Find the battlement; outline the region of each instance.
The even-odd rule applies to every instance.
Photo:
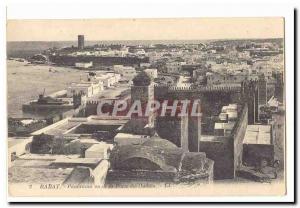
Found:
[[[169,88],[173,86],[174,85],[166,84],[159,84],[155,83],[154,86],[154,88]]]
[[[99,101],[95,100],[88,100],[86,104],[89,105],[98,105],[99,104],[100,100]]]
[[[214,86],[196,87],[175,87],[173,86],[168,88],[168,91],[179,91],[196,92],[239,92],[241,90],[241,86]]]
[[[202,92],[219,91],[223,91],[228,92],[232,91],[234,92],[239,91],[241,90],[241,86],[239,85],[234,86],[230,85],[214,86],[206,86],[200,87],[196,86],[192,87],[177,87],[173,85],[163,84],[164,85],[159,84],[155,84],[154,87],[156,89],[167,88],[169,92],[170,91],[195,91]]]

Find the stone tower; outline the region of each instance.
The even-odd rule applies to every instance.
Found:
[[[84,35],[78,35],[78,49],[80,50],[84,49]]]
[[[202,118],[202,114],[198,115],[190,115],[188,118],[188,148],[190,152],[198,152],[200,151],[200,147],[201,133],[202,133],[201,128]],[[201,113],[201,103],[197,104],[197,113]]]
[[[146,73],[147,72],[141,71],[133,80],[133,85],[131,88],[131,100],[132,104],[136,101],[141,102],[142,110],[143,113],[142,116],[138,115],[135,114],[131,115],[131,118],[139,122],[142,122],[149,127],[154,127],[155,116],[154,112],[150,111],[148,115],[145,115],[145,110],[148,103],[153,103],[154,99],[154,84],[151,77]]]
[[[248,124],[251,125],[256,124],[254,123],[258,122],[258,90],[257,81],[250,80],[244,80],[242,83],[242,96],[243,102],[247,103],[248,109]]]
[[[259,106],[264,105],[267,103],[267,85],[264,74],[262,74],[259,76],[258,83],[258,102]]]

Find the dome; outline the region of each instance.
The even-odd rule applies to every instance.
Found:
[[[178,148],[175,144],[165,139],[163,139],[159,137],[153,137],[149,139],[142,144],[143,146],[147,146],[157,148],[169,149],[173,149]]]
[[[175,164],[169,163],[168,158],[163,152],[165,151],[158,150],[152,146],[136,145],[123,145],[115,148],[114,149],[111,154],[111,164],[114,169],[129,170],[159,170],[168,171],[175,172],[178,165],[178,160],[175,160]],[[176,151],[176,155],[177,154],[181,157],[181,152]],[[175,156],[173,154],[172,157],[177,157]]]
[[[132,79],[134,80],[132,80],[135,86],[147,86],[151,84],[152,80],[150,76],[144,71],[141,72],[136,76]]]

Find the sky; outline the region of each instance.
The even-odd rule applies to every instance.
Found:
[[[279,17],[251,18],[226,18],[194,18],[160,19],[94,19],[80,20],[76,19],[70,20],[7,20],[7,41],[76,41],[79,34],[85,35],[85,40],[95,40],[99,41],[106,40],[196,40],[219,39],[227,39],[284,38],[284,19]]]

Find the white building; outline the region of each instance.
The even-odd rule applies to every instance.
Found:
[[[93,78],[96,80],[100,80],[99,81],[103,82],[103,86],[107,88],[109,88],[119,82],[121,78],[121,75],[120,74],[112,73],[108,73],[104,74],[97,75]]]
[[[190,77],[183,76],[179,76],[179,78],[176,85],[178,87],[189,87],[191,86]]]
[[[87,96],[87,97],[91,97],[94,95],[99,93],[103,90],[100,84],[99,83],[87,82],[83,82],[79,83],[71,83],[71,84],[67,89],[67,95],[68,97],[72,97],[75,94],[83,94]]]
[[[140,68],[148,68],[152,65],[150,63],[140,63]]]
[[[151,68],[153,69],[149,68],[144,70],[144,71],[150,76],[154,79],[158,77],[158,74],[157,69]]]
[[[220,113],[219,117],[223,117],[224,115],[224,118],[226,113],[227,115],[228,121],[235,121],[238,117],[237,108],[237,104],[230,104],[227,106],[223,106],[221,111],[221,115]]]
[[[115,73],[121,74],[123,78],[123,79],[128,80],[132,80],[136,75],[137,74],[135,68],[130,66],[116,65],[114,65],[113,69]]]
[[[144,49],[136,49],[135,55],[136,54],[137,55],[144,56],[146,53]]]
[[[123,67],[125,66],[121,65],[114,65],[113,67],[113,71],[116,73],[123,74],[120,72],[123,72]]]
[[[76,63],[75,64],[76,69],[77,68],[81,68],[85,69],[90,68],[93,66],[93,62],[78,62]]]

